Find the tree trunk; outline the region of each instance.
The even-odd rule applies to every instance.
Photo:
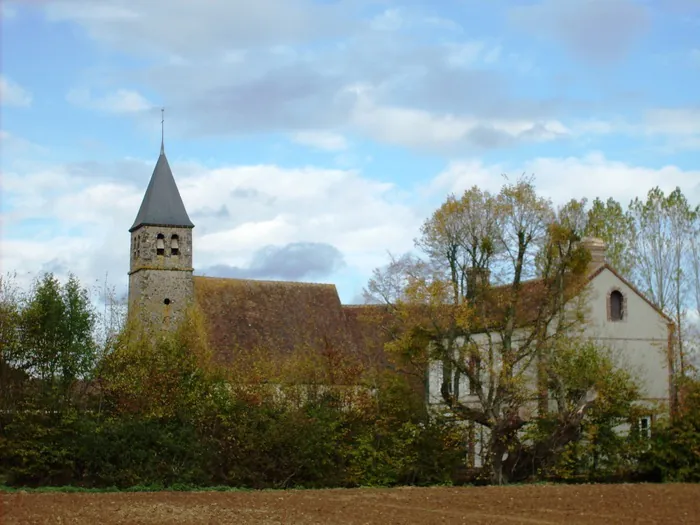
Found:
[[[489,480],[491,484],[500,485],[507,483],[507,479],[505,479],[503,464],[503,456],[505,452],[504,447],[500,446],[493,446],[491,451],[490,472]]]

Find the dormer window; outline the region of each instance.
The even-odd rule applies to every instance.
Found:
[[[157,255],[161,256],[165,255],[165,249],[164,242],[165,238],[163,234],[159,234],[157,235],[156,244],[156,249]]]
[[[618,290],[613,290],[609,296],[609,303],[608,308],[609,316],[609,320],[615,322],[623,320],[625,312],[624,311],[624,297],[622,293]]]
[[[179,239],[178,235],[174,234],[171,238],[171,255],[179,255]]]

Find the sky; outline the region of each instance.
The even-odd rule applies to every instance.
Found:
[[[131,227],[158,156],[161,138],[161,107],[165,108],[165,150],[194,227],[195,274],[335,283],[343,303],[357,303],[373,269],[412,248],[421,224],[451,191],[458,194],[474,185],[497,192],[506,176],[533,175],[539,192],[559,205],[573,198],[613,197],[625,204],[657,185],[667,192],[679,186],[693,204],[700,203],[700,0],[255,0],[45,0],[1,1],[0,125],[0,272],[13,272],[24,283],[49,270],[62,279],[71,271],[88,287],[105,281],[122,295],[127,290]]]

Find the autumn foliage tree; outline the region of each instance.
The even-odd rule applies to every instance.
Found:
[[[497,195],[472,187],[460,197],[452,195],[425,222],[416,243],[424,257],[408,256],[394,260],[386,270],[376,270],[365,291],[368,302],[386,302],[398,328],[388,348],[395,356],[424,370],[428,363],[436,363],[441,383],[439,397],[450,414],[465,423],[472,443],[478,433],[485,436],[485,459],[490,482],[497,483],[524,478],[522,459],[545,465],[562,452],[567,443],[580,438],[580,423],[599,397],[597,377],[605,377],[606,367],[598,370],[603,376],[589,375],[585,385],[561,362],[567,354],[560,351],[578,339],[584,312],[582,308],[590,253],[580,243],[586,221],[583,202],[573,201],[556,211],[550,201],[538,195],[531,179],[524,178],[505,184]],[[552,418],[547,408],[551,397],[554,402],[556,416],[547,436],[540,434],[535,447],[522,444],[523,431],[540,417]],[[629,384],[623,382],[619,390],[627,392]]]

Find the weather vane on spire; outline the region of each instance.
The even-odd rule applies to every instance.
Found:
[[[164,154],[164,107],[161,110],[161,154]]]

